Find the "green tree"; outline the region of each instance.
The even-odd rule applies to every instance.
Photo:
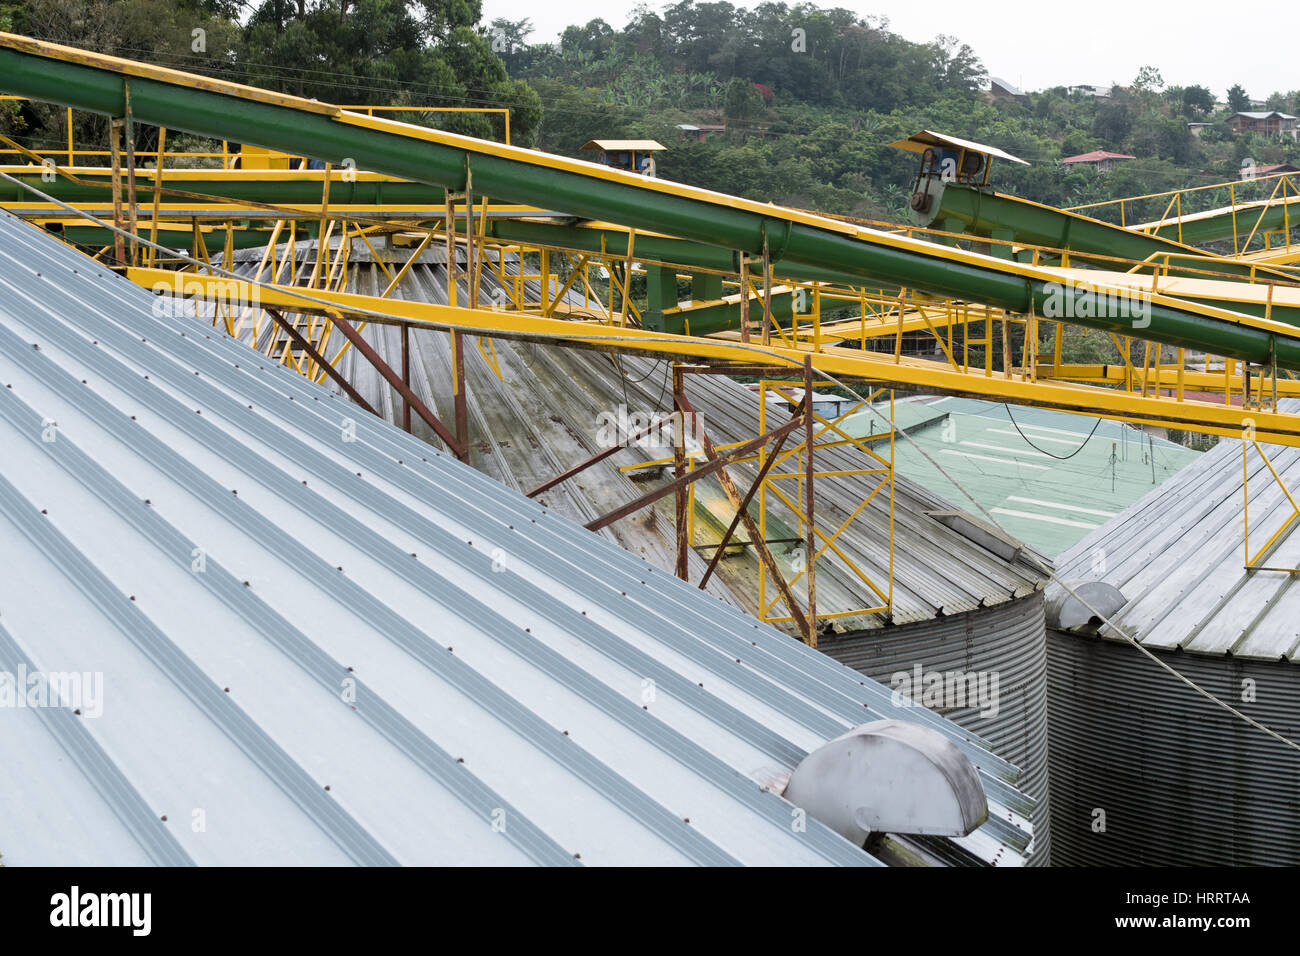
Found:
[[[764,112],[764,104],[761,97],[754,89],[752,84],[749,80],[736,77],[731,80],[726,89],[724,105],[724,113],[728,127],[744,127],[749,125]]]
[[[1207,87],[1194,85],[1183,88],[1181,98],[1181,105],[1184,116],[1190,119],[1207,116],[1214,111],[1215,103],[1213,95]]]
[[[1091,126],[1092,134],[1101,139],[1111,148],[1115,150],[1121,149],[1133,126],[1133,116],[1128,104],[1121,101],[1108,103],[1098,110]]]
[[[1234,84],[1227,92],[1227,102],[1229,110],[1236,113],[1250,110],[1250,98],[1245,89],[1239,84]]]

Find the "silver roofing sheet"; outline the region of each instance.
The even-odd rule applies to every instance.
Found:
[[[889,691],[520,496],[193,319],[156,313],[154,297],[30,226],[3,214],[0,228],[0,490],[0,672],[84,675],[103,692],[60,698],[68,707],[0,707],[0,850],[7,864],[526,864],[871,864],[878,861],[814,821],[796,833],[790,804],[763,787],[848,727],[886,715],[923,722],[948,736],[980,767],[991,819],[957,846],[987,862],[1019,859],[1033,802],[1009,785],[1017,771],[960,728],[928,711],[892,707]]]
[[[1070,549],[1059,560],[1060,574],[1066,581],[1103,580],[1119,588],[1128,601],[1112,620],[1124,631],[1149,647],[1260,660],[1300,661],[1300,586],[1295,573],[1245,569],[1244,547],[1242,442],[1223,438],[1218,445]],[[1249,537],[1252,553],[1262,547],[1294,510],[1287,496],[1253,446],[1247,454]],[[1293,497],[1300,488],[1300,449],[1264,445],[1265,452]],[[1262,564],[1282,568],[1300,568],[1299,521],[1286,531]],[[1300,400],[1283,400],[1283,408],[1300,411]]]

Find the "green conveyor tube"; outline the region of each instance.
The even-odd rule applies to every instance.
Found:
[[[1213,262],[1187,262],[1187,257],[1206,256],[1205,252],[1187,243],[1220,239],[1233,237],[1230,216],[1216,217],[1206,223],[1185,222],[1182,242],[1175,241],[1176,229],[1162,231],[1160,236],[1148,235],[1105,222],[1000,193],[959,185],[947,185],[936,197],[933,210],[924,224],[946,229],[945,224],[960,224],[966,232],[985,237],[999,237],[1006,232],[1017,243],[1063,249],[1082,254],[1147,262],[1154,256],[1172,255],[1173,274],[1197,274],[1176,268],[1182,262],[1203,273],[1208,271],[1246,278],[1253,272],[1249,265],[1225,260]],[[1243,227],[1242,236],[1248,234],[1259,214],[1258,209]],[[1268,267],[1255,267],[1255,274],[1269,272]],[[1118,267],[1102,262],[1108,269]],[[1281,210],[1274,213],[1280,222]],[[1294,278],[1278,273],[1278,278]]]
[[[767,242],[776,269],[793,276],[801,265],[855,276],[861,284],[895,284],[947,297],[982,302],[1019,314],[1043,305],[1050,293],[1045,282],[1006,263],[957,260],[941,247],[932,252],[920,244],[900,246],[789,218],[776,206],[770,213],[730,205],[727,197],[672,192],[642,184],[633,176],[606,178],[547,164],[544,155],[448,135],[440,142],[347,124],[315,110],[245,97],[204,82],[131,75],[129,82],[131,108],[135,121],[317,158],[341,166],[349,159],[359,168],[459,191],[471,180],[475,194],[560,211],[579,217],[607,221],[757,255]],[[30,98],[114,116],[125,115],[124,73],[103,63],[81,62],[14,47],[27,40],[0,34],[0,89]],[[1280,335],[1171,306],[1152,304],[1146,328],[1115,318],[1072,320],[1076,323],[1258,363],[1300,369],[1300,335]]]
[[[236,179],[217,181],[186,177],[185,172],[168,170],[162,184],[161,202],[201,207],[204,201],[168,194],[168,190],[221,197],[230,201],[287,205],[320,204],[322,197],[322,180],[305,178],[280,180],[249,178],[247,182]],[[330,184],[329,199],[330,205],[412,205],[436,209],[440,215],[445,201],[443,188],[419,182],[390,181],[386,182],[364,181],[347,182],[334,177]],[[38,171],[9,173],[56,199],[71,204],[111,204],[111,173],[106,169],[92,172],[77,171],[78,182],[62,177],[45,183]],[[0,202],[20,204],[34,201],[32,194],[9,181],[0,181]],[[153,180],[140,176],[136,182],[137,202],[143,213],[154,201]],[[269,211],[264,218],[276,218]]]

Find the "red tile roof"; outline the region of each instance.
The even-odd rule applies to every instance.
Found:
[[[1102,150],[1078,155],[1062,159],[1062,163],[1098,162],[1107,159],[1132,159],[1137,158],[1130,155],[1114,153]]]

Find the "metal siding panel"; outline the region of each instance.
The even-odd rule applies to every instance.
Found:
[[[1300,755],[1229,714],[1173,678],[1131,646],[1048,629],[1048,694],[1054,862],[1060,865],[1208,866],[1300,864]],[[1300,736],[1300,676],[1293,665],[1155,652],[1202,687],[1293,740]],[[1106,832],[1093,832],[1093,813],[1098,807],[1106,812]],[[1243,680],[1256,682],[1256,702],[1242,702]]]

